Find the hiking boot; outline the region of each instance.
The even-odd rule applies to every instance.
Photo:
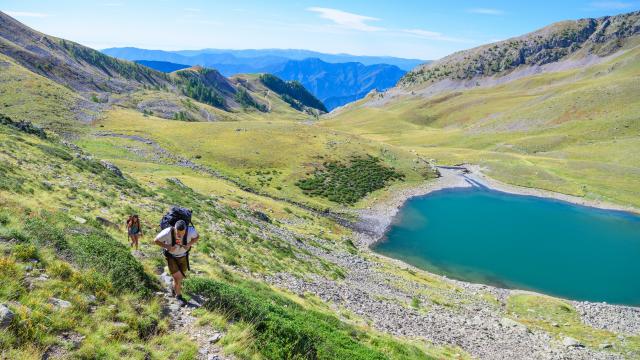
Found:
[[[181,295],[177,295],[176,298],[178,300],[184,304],[188,303],[187,302],[187,300]]]

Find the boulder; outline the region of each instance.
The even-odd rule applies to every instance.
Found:
[[[100,164],[115,175],[121,178],[124,178],[123,174],[119,168],[113,164],[107,161],[101,159]]]
[[[11,323],[15,315],[6,305],[2,304],[0,304],[0,329],[6,329]]]
[[[567,347],[583,347],[584,345],[582,344],[577,340],[573,338],[569,337],[565,337],[562,342],[563,345]]]
[[[77,216],[72,216],[73,219],[80,224],[84,224],[88,221],[87,220],[81,217]]]
[[[115,223],[105,218],[100,216],[96,216],[95,219],[98,222],[104,226],[110,227],[115,229],[118,230],[121,228]]]
[[[509,318],[504,317],[499,320],[501,326],[505,328],[511,328],[519,330],[526,330],[526,326],[516,321]]]
[[[51,304],[58,309],[66,309],[71,307],[72,305],[71,303],[65,300],[60,299],[56,298],[50,298],[49,301],[50,305]]]
[[[172,288],[173,286],[173,280],[172,276],[166,273],[162,273],[160,276],[160,277],[161,282],[166,286],[164,287]]]
[[[218,332],[215,332],[208,340],[209,343],[214,344],[218,342],[222,337],[222,334]]]
[[[265,213],[258,211],[254,211],[253,215],[258,219],[265,222],[270,223],[272,222],[268,215],[265,214]]]

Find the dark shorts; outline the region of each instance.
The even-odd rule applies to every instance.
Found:
[[[185,256],[183,257],[174,258],[172,257],[167,257],[167,259],[169,270],[171,274],[174,274],[181,271],[184,275],[187,271],[187,257]]]
[[[130,229],[129,228],[128,233],[130,236],[135,235],[139,235],[141,231],[133,229]]]

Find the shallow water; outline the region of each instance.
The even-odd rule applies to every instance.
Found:
[[[531,290],[570,299],[633,305],[640,306],[640,216],[622,212],[600,210],[549,199],[515,195],[475,187],[442,190],[407,201],[382,240],[374,246],[374,250],[387,256],[399,259],[429,271],[461,280],[504,287]]]

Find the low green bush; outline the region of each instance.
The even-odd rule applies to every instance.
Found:
[[[69,246],[71,251],[74,262],[83,267],[92,268],[107,274],[116,292],[121,292],[131,291],[145,296],[150,294],[156,287],[151,278],[144,270],[142,264],[135,259],[127,247],[117,241],[107,234],[99,232],[93,229],[88,229],[88,234],[80,234],[72,236],[69,242]]]
[[[66,151],[61,148],[54,146],[53,146],[41,144],[36,146],[46,154],[51,155],[52,155],[66,161],[70,161],[73,160],[73,156]]]
[[[383,188],[389,182],[395,180],[404,180],[404,175],[397,172],[393,169],[382,164],[380,159],[372,156],[365,157],[352,157],[348,164],[335,161],[325,162],[321,168],[317,168],[311,177],[297,181],[295,185],[302,189],[305,194],[312,196],[319,196],[327,198],[331,201],[343,204],[352,204],[364,197],[371,192]]]
[[[343,323],[335,317],[302,308],[301,306],[276,294],[270,294],[265,290],[238,285],[232,285],[213,280],[200,278],[189,278],[184,285],[186,293],[202,295],[207,300],[204,305],[207,309],[222,311],[235,321],[240,320],[253,324],[257,348],[265,358],[272,359],[387,359],[383,353],[358,341],[358,337],[362,334],[354,328]]]
[[[39,254],[37,248],[32,244],[15,244],[12,249],[12,253],[15,258],[23,261],[32,259],[39,260]]]
[[[42,217],[32,217],[27,219],[24,224],[24,230],[30,239],[36,244],[42,246],[52,246],[58,253],[66,253],[69,249],[64,233],[56,224],[61,219],[54,219],[54,215],[45,212]]]

